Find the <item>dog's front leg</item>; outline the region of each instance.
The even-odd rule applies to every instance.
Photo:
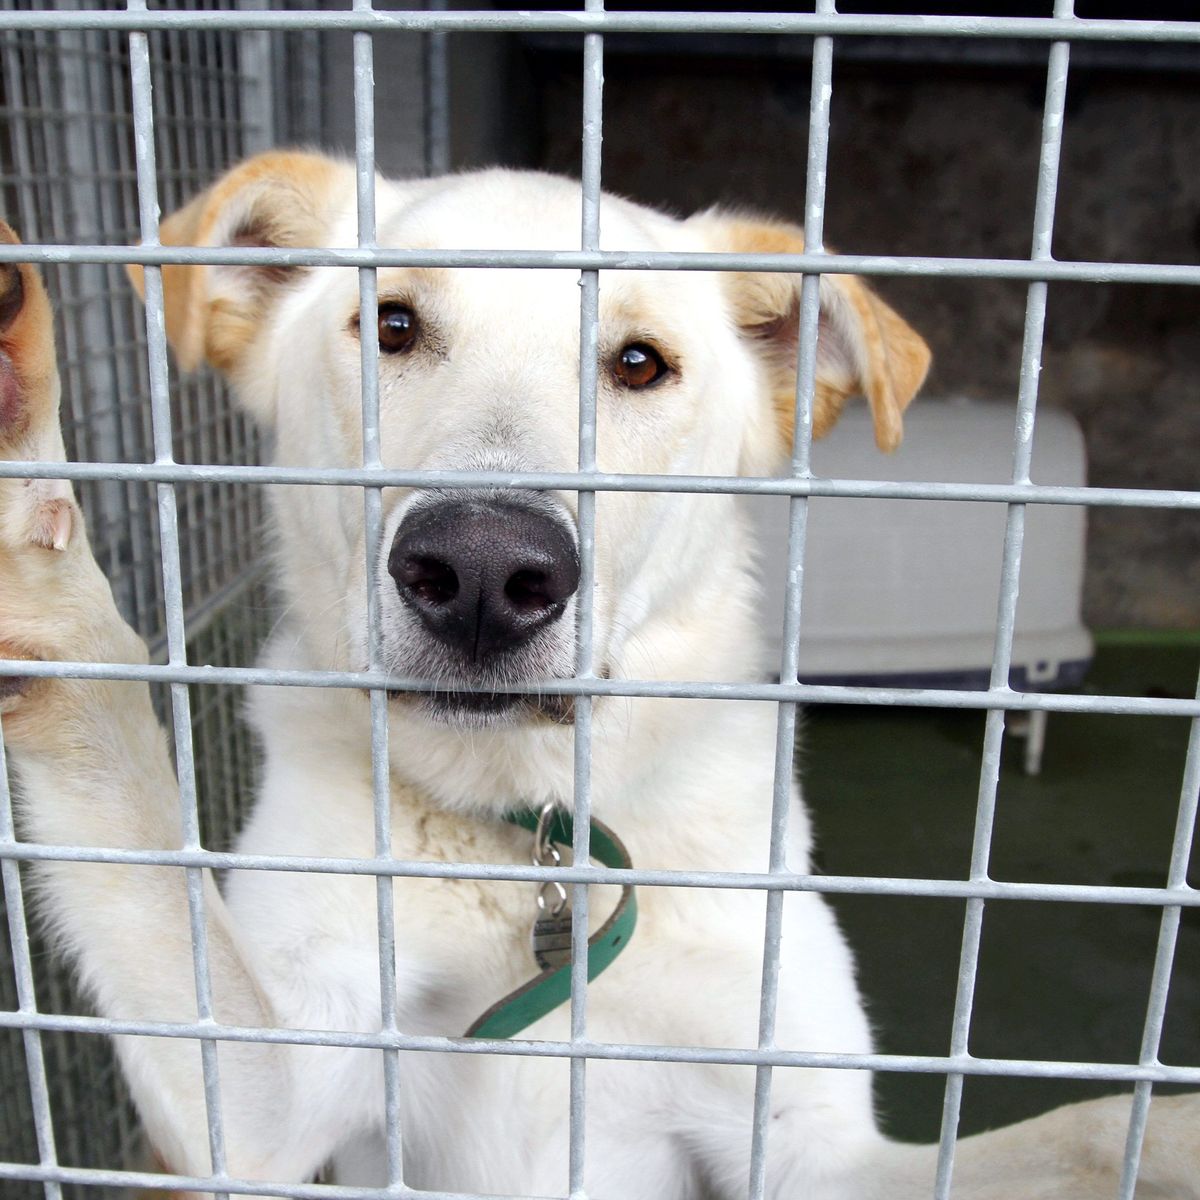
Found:
[[[19,783],[21,832],[34,843],[165,851],[180,846],[179,792],[145,683],[0,677],[0,713],[7,756]],[[197,1007],[185,872],[181,867],[59,862],[42,862],[37,871],[40,906],[103,1016],[131,1021],[196,1022]],[[95,563],[71,489],[65,482],[1,478],[0,483],[0,658],[145,663],[146,648],[119,615],[106,580]],[[319,1165],[328,1150],[305,1121],[295,1120],[297,1077],[292,1051],[282,1046],[223,1043],[218,1061],[229,1175],[302,1179]],[[49,302],[34,269],[0,264],[0,459],[63,460]],[[176,1171],[206,1175],[211,1167],[199,1044],[186,1038],[119,1037],[120,1056],[158,1157]],[[217,888],[207,876],[203,883],[215,1020],[244,1027],[275,1024],[270,1007],[242,955]],[[0,221],[0,241],[16,240]]]

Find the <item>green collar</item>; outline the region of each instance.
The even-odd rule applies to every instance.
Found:
[[[465,1037],[499,1039],[512,1037],[570,999],[571,970],[568,964],[543,971],[495,1003],[472,1024]],[[636,898],[631,884],[622,886],[620,899],[612,914],[588,941],[588,981],[593,980],[615,960],[631,939],[637,920]],[[629,869],[632,865],[628,852],[616,834],[594,818],[591,822],[590,855],[604,866]],[[572,814],[558,807],[549,821],[548,840],[564,847],[572,846],[574,825]],[[537,830],[539,815],[536,811],[523,810],[506,814],[505,819],[532,832]]]

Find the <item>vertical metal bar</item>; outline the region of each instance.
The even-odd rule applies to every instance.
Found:
[[[103,227],[95,223],[91,201],[94,164],[88,161],[87,47],[94,35],[64,32],[27,36],[29,55],[24,80],[4,80],[15,100],[26,87],[30,110],[40,110],[36,119],[25,113],[11,124],[34,126],[39,137],[14,137],[16,157],[24,160],[29,180],[41,179],[41,199],[35,211],[45,236],[56,239],[72,236],[84,241]],[[106,418],[89,409],[88,398],[95,390],[93,372],[103,369],[103,320],[95,322],[103,307],[96,294],[105,269],[82,265],[46,272],[48,284],[59,291],[56,315],[58,357],[63,386],[60,422],[72,458],[108,457],[96,446]],[[79,1160],[84,1122],[78,1119],[88,1084],[88,1068],[98,1047],[59,1042],[45,1046],[36,1030],[22,1030],[35,1142],[41,1162],[54,1165],[61,1155]],[[36,1013],[38,990],[50,1007],[61,1011],[67,1001],[65,979],[43,969],[35,982],[19,869],[5,861],[3,875],[18,1009]],[[92,484],[82,487],[98,553],[112,552],[112,524],[104,519],[106,505],[99,501],[113,485]],[[10,795],[4,796],[3,840],[14,841]],[[88,1128],[103,1153],[105,1130]],[[62,1124],[56,1135],[52,1116],[56,1101]],[[61,1193],[57,1183],[45,1192]]]
[[[36,996],[19,864],[16,859],[6,856],[0,862],[0,876],[8,919],[13,968],[20,1014],[28,1014],[37,1012]],[[40,1030],[27,1027],[22,1030],[32,1112],[40,1166],[54,1168],[58,1163],[47,1074]],[[16,841],[3,731],[0,726],[0,846],[12,846]],[[61,1187],[57,1182],[48,1181],[43,1184],[46,1200],[61,1200]]]
[[[1139,1058],[1139,1065],[1157,1065],[1182,909],[1177,905],[1167,905],[1163,909]],[[1196,719],[1191,726],[1167,883],[1168,888],[1186,889],[1191,848],[1200,804],[1200,719]],[[1118,1200],[1133,1200],[1153,1085],[1148,1081],[1139,1081],[1135,1087],[1118,1196]],[[1199,679],[1195,695],[1200,700]]]
[[[133,532],[130,538],[128,572],[134,625],[142,634],[160,634],[158,595],[161,585],[160,573],[153,564],[153,527],[148,489],[136,483],[125,484],[125,515]],[[123,420],[124,457],[132,460],[145,456],[151,437],[145,407],[136,401],[146,391],[147,363],[139,344],[145,333],[145,320],[127,301],[122,307],[121,333],[127,346],[119,359],[124,377],[119,395],[129,397]],[[113,190],[115,207],[122,215],[122,223],[114,227],[124,239],[133,237],[136,230],[136,162],[128,131],[114,119],[111,125],[109,152],[115,158],[117,167]],[[114,115],[126,110],[126,96],[131,86],[124,59],[128,58],[127,40],[113,33],[109,42],[112,53],[109,75],[109,91]]]
[[[376,243],[375,184],[374,67],[373,38],[370,33],[355,33],[353,40],[355,143],[359,247],[375,248]],[[377,280],[376,267],[359,268],[361,387],[364,467],[380,467],[378,371]],[[375,852],[380,859],[392,856],[387,690],[377,688],[370,692],[370,713]],[[375,486],[364,488],[365,543],[369,662],[373,671],[383,670],[377,573],[382,537],[382,490]],[[382,874],[376,879],[381,1026],[384,1032],[396,1031],[395,927],[393,881]],[[403,1155],[400,1110],[399,1051],[383,1050],[388,1186],[396,1190],[403,1186]],[[371,12],[371,0],[354,0],[355,12]]]
[[[275,59],[283,63],[286,57],[285,38],[261,31],[248,41],[243,37],[238,46],[238,69],[240,84],[241,128],[240,155],[269,149],[276,145],[280,132],[276,120],[277,114],[286,127],[289,111],[277,104],[277,93],[286,80],[282,66],[277,71]],[[244,571],[252,564],[257,540],[256,506],[262,502],[261,490],[250,488],[225,489],[222,506],[221,541],[225,547],[235,546],[238,571]],[[253,458],[259,447],[248,420],[231,402],[227,387],[218,389],[214,410],[219,416],[217,427],[220,461],[244,461]],[[268,0],[257,0],[265,9],[270,7]],[[236,828],[236,821],[231,819],[229,829]]]
[[[71,208],[78,220],[84,213],[92,213],[90,229],[98,233],[105,228],[100,221],[99,189],[95,180],[100,167],[91,133],[88,48],[95,45],[96,35],[77,32],[59,34],[63,121],[64,183],[71,191]],[[111,267],[82,264],[76,267],[80,298],[76,317],[81,343],[90,348],[79,364],[82,396],[117,396],[114,354],[97,352],[97,348],[110,345],[106,283]],[[112,516],[119,508],[121,485],[111,480],[94,484],[85,498],[95,546],[109,563],[118,562],[115,532],[118,527]],[[100,461],[115,461],[119,458],[118,409],[116,404],[86,416],[91,451]],[[76,226],[77,236],[84,232]]]
[[[278,42],[270,32],[258,31],[249,36],[226,32],[219,35],[222,73],[216,108],[225,118],[226,138],[218,168],[224,170],[230,162],[275,146],[271,50]],[[213,558],[214,591],[229,584],[232,575],[245,569],[247,547],[253,540],[240,519],[246,513],[246,499],[259,493],[255,490],[216,488],[209,491],[212,506],[207,521],[224,553]],[[228,451],[224,434],[236,420],[226,385],[213,378],[209,390],[209,401],[205,406],[208,452],[219,456],[205,461],[230,461],[246,455],[250,438],[246,436],[250,427],[244,424],[242,438],[231,437]],[[253,0],[253,5],[268,9],[268,0]],[[221,568],[222,557],[234,566]]]
[[[191,112],[197,115],[222,111],[212,103],[212,88],[206,93],[193,59],[191,72],[186,48],[201,41],[195,34],[173,31],[157,35],[158,56],[155,64],[160,96],[170,95],[170,104],[164,106],[170,121],[159,121],[158,140],[167,170],[162,173],[162,186],[169,207],[181,206],[189,197],[180,172],[170,170],[189,160],[189,145],[196,133],[195,123],[183,120],[188,108],[184,86],[190,74]],[[181,550],[186,570],[182,580],[185,607],[193,604],[212,588],[211,564],[218,560],[210,518],[211,484],[189,484],[179,495],[184,535]],[[174,395],[178,422],[172,440],[184,462],[211,461],[205,453],[202,434],[206,415],[213,407],[211,379],[177,379]]]
[[[822,253],[832,79],[833,39],[827,36],[814,38],[806,170],[805,249],[811,253]],[[791,471],[795,478],[809,478],[811,452],[821,277],[812,273],[802,279],[798,337],[795,419]],[[784,624],[780,670],[781,681],[796,682],[798,671],[804,552],[807,531],[808,497],[792,497],[790,501]],[[786,851],[794,769],[797,705],[791,702],[778,705],[770,836],[769,869],[773,873],[787,870]],[[760,999],[758,1048],[774,1049],[782,933],[784,893],[776,889],[767,895]],[[756,1067],[748,1188],[750,1200],[762,1200],[766,1192],[768,1121],[772,1083],[772,1067]],[[817,0],[816,12],[834,13],[834,0]]]
[[[87,163],[86,172],[94,181],[91,205],[97,230],[106,230],[110,236],[122,236],[127,215],[117,215],[118,184],[101,182],[101,163],[108,172],[115,168],[114,130],[117,108],[111,80],[112,66],[104,70],[104,60],[113,58],[114,35],[96,32],[88,40],[98,59],[86,74],[86,86],[78,100],[80,122],[87,144],[67,153],[79,163]],[[102,319],[98,330],[86,334],[89,344],[114,348],[101,357],[107,369],[96,385],[98,394],[113,397],[111,418],[104,422],[96,447],[101,459],[120,462],[125,455],[124,421],[128,402],[139,392],[126,370],[128,351],[117,348],[130,342],[124,317],[129,307],[120,305],[112,282],[120,273],[119,268],[110,266],[97,271],[96,278],[103,283],[95,308]],[[97,485],[91,496],[104,500],[98,513],[104,524],[102,563],[110,580],[121,612],[132,617],[137,611],[137,583],[127,557],[123,563],[120,546],[133,522],[127,485],[112,480]],[[90,530],[97,528],[97,513],[87,515]],[[93,537],[93,548],[101,543],[101,538]],[[106,114],[107,121],[98,120],[96,114]]]
[[[425,35],[424,82],[426,175],[433,176],[445,174],[450,168],[449,34],[435,30]],[[427,0],[428,11],[443,11],[447,6],[446,0]]]
[[[242,124],[242,153],[248,155],[269,149],[275,144],[273,81],[271,70],[271,33],[264,31],[250,31],[232,35],[238,42],[240,116]],[[241,8],[267,10],[270,6],[268,0],[240,0]]]
[[[599,249],[602,177],[603,95],[603,34],[588,34],[584,38],[581,184],[581,246],[585,251]],[[596,470],[596,440],[599,327],[599,271],[581,272],[578,462],[581,473]],[[576,676],[581,679],[594,680],[594,604],[596,492],[582,490],[578,495],[578,519],[581,574],[576,609],[577,633]],[[573,801],[574,811],[573,861],[586,864],[590,854],[591,782],[594,697],[580,694],[575,700]],[[589,898],[587,884],[572,885],[571,1040],[586,1041],[587,947],[589,932]],[[586,1059],[577,1056],[570,1061],[569,1156],[569,1189],[572,1197],[585,1197]],[[586,0],[586,11],[603,11],[603,0]]]
[[[159,245],[158,209],[150,55],[146,33],[129,34],[131,81],[140,228],[144,245]],[[146,331],[155,462],[172,463],[172,432],[161,268],[145,268]],[[186,640],[181,581],[178,516],[174,485],[162,484],[157,486],[168,654],[171,665],[186,665]],[[177,771],[179,784],[182,839],[184,849],[200,848],[195,769],[188,688],[183,684],[170,685]],[[201,868],[185,868],[198,1018],[201,1024],[213,1022],[212,995]],[[217,1042],[203,1038],[200,1042],[212,1172],[219,1179],[227,1171],[221,1114]],[[128,0],[129,11],[145,11],[145,0]]]
[[[1055,42],[1050,48],[1040,149],[1031,256],[1034,261],[1050,260],[1069,65],[1069,42]],[[1046,282],[1033,282],[1028,289],[1015,429],[1012,482],[1029,483],[1048,289]],[[1024,539],[1026,506],[1016,503],[1008,505],[990,686],[994,689],[1008,689]],[[987,712],[969,878],[987,880],[1006,712],[993,708]],[[955,1058],[967,1057],[985,901],[972,897],[966,905],[949,1054]],[[964,1080],[962,1072],[947,1074],[935,1184],[935,1200],[949,1200]],[[1073,0],[1055,0],[1055,17],[1072,17]]]

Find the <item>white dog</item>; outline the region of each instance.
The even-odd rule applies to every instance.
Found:
[[[505,689],[573,675],[578,564],[575,493],[387,489],[382,550],[368,569],[360,490],[315,485],[274,489],[273,525],[284,614],[263,658],[272,667],[346,670],[367,666],[366,571],[380,586],[379,642],[392,673],[436,680],[438,691],[389,699],[393,853],[398,859],[528,864],[533,838],[503,814],[572,800],[572,705]],[[378,271],[382,461],[397,468],[570,472],[577,462],[579,288],[571,271],[388,269]],[[610,271],[601,283],[598,461],[603,471],[729,475],[777,470],[790,447],[800,279],[786,275]],[[359,297],[354,269],[166,267],[166,327],[183,369],[207,360],[229,376],[241,402],[273,435],[277,464],[341,467],[361,464]],[[759,675],[751,546],[732,497],[603,492],[596,503],[595,673],[620,679],[747,680]],[[622,837],[637,868],[762,871],[767,865],[776,709],[761,702],[604,698],[594,705],[594,813]],[[381,1029],[374,878],[245,870],[206,890],[216,1018],[232,1025],[364,1032]],[[40,842],[154,849],[179,845],[178,787],[143,684],[10,680],[0,692],[5,737],[23,789],[25,835]],[[762,891],[640,888],[640,923],[628,949],[589,988],[588,1033],[596,1042],[755,1047],[765,901]],[[563,1059],[404,1052],[399,1059],[405,1181],[416,1188],[522,1196],[567,1194],[568,1068]],[[587,1067],[587,1195],[602,1200],[735,1200],[747,1187],[755,1072],[750,1067],[593,1060]],[[377,1050],[223,1042],[218,1058],[230,1177],[303,1182],[325,1167],[341,1182],[379,1182],[385,1122],[382,1056]],[[264,784],[237,848],[249,853],[370,858],[374,852],[368,697],[360,691],[256,688],[249,708],[265,752]],[[196,1016],[185,882],[178,868],[58,863],[40,868],[42,902],[103,1015],[189,1022]],[[396,878],[396,1026],[406,1034],[462,1036],[475,1018],[534,972],[528,941],[534,883]],[[145,650],[117,613],[65,486],[0,480],[0,652],[11,657],[144,662]],[[937,1150],[889,1142],[876,1128],[868,1071],[788,1068],[775,1070],[765,1177],[773,1200],[920,1200],[931,1195]],[[579,185],[538,173],[490,172],[377,186],[379,242],[386,247],[570,248],[578,243]],[[243,164],[162,225],[163,241],[191,246],[355,244],[354,169],[318,156],[278,152]],[[955,1197],[1092,1200],[1115,1195],[1130,1103],[1117,1098],[1070,1108],[958,1145]],[[825,432],[849,395],[866,394],[881,447],[891,448],[929,361],[923,340],[856,278],[824,276],[814,431]],[[872,1046],[848,947],[820,895],[786,895],[776,1044],[783,1049],[867,1054]],[[34,270],[26,266],[0,275],[0,453],[9,458],[62,458],[47,304]],[[210,1169],[199,1052],[190,1040],[125,1036],[117,1047],[154,1148],[172,1170],[203,1175]],[[635,250],[796,251],[804,244],[795,227],[709,212],[685,221],[606,197],[604,245]],[[1154,1102],[1138,1197],[1200,1198],[1200,1111],[1190,1099]],[[797,792],[786,853],[792,871],[809,870],[810,828]],[[532,1038],[566,1039],[569,1013],[562,1005],[528,1028]],[[594,927],[614,904],[612,887],[591,889]]]

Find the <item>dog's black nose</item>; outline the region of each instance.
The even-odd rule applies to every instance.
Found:
[[[519,645],[561,615],[579,583],[579,558],[572,534],[565,523],[543,509],[519,500],[463,497],[440,500],[421,507],[402,521],[389,552],[388,569],[403,599],[434,637],[474,661]]]

